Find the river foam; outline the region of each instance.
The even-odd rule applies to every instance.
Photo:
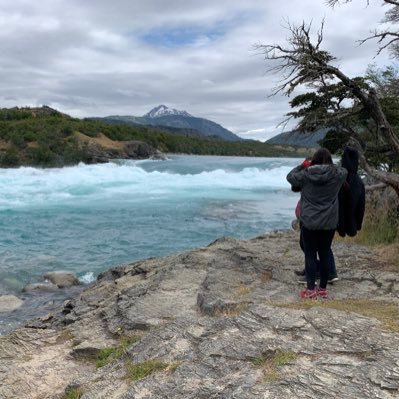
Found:
[[[0,293],[18,292],[26,282],[37,281],[45,271],[64,269],[75,272],[85,282],[92,281],[94,275],[108,267],[146,257],[163,255],[207,244],[220,236],[229,235],[241,238],[247,238],[277,228],[288,228],[298,195],[291,192],[285,177],[289,170],[299,162],[295,159],[177,156],[172,156],[166,161],[116,161],[108,164],[84,165],[55,169],[21,168],[0,170],[0,279]]]

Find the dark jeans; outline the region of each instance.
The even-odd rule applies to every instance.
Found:
[[[328,259],[329,265],[329,278],[332,278],[337,276],[337,274],[335,260],[331,247],[328,254],[329,260]],[[303,252],[305,252],[304,247],[302,229],[301,227],[300,234],[300,246]],[[320,262],[321,261],[317,260],[316,271],[316,275],[319,274],[320,266]],[[306,266],[305,268],[305,273],[306,271]]]
[[[328,279],[331,260],[331,244],[334,236],[335,230],[310,230],[302,226],[301,229],[301,233],[304,247],[305,257],[305,266],[307,281],[307,288],[311,290],[315,289],[315,285],[317,262],[317,255],[319,256],[320,274],[320,288],[326,288]]]

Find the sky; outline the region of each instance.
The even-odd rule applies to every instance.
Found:
[[[372,30],[378,27],[386,9],[376,0],[367,7],[367,0],[355,0],[351,3],[330,9],[323,0],[200,0],[48,0],[0,0],[0,41],[2,45],[0,61],[0,107],[47,105],[75,117],[118,115],[141,116],[159,104],[186,111],[195,116],[210,119],[244,138],[250,138],[263,141],[283,131],[280,125],[289,109],[288,97],[281,95],[269,97],[281,77],[266,72],[268,65],[260,52],[254,49],[257,44],[284,43],[289,33],[284,27],[286,19],[292,23],[311,22],[317,29],[324,17],[325,23],[323,48],[337,56],[337,64],[349,77],[363,74],[369,64],[387,65],[392,62],[386,52],[374,59],[377,44],[370,41],[360,47],[357,41],[368,36]],[[295,127],[292,123],[285,127],[285,131]]]

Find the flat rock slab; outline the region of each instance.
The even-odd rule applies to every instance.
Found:
[[[293,232],[274,232],[246,241],[223,237],[206,247],[171,256],[136,262],[111,269],[101,274],[96,282],[50,316],[29,324],[36,327],[19,330],[0,338],[0,398],[63,398],[66,394],[84,399],[250,399],[299,398],[392,399],[399,397],[399,275],[395,265],[384,265],[373,251],[342,240],[336,241],[333,247],[340,281],[329,287],[331,300],[304,301],[299,298],[294,270],[303,268],[304,258],[298,243],[298,234]],[[98,355],[103,361],[95,365]]]
[[[59,290],[58,286],[52,283],[32,283],[27,285],[23,288],[23,292],[28,293],[47,292],[54,292]]]

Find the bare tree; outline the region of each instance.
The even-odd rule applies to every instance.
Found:
[[[375,39],[379,43],[379,48],[377,52],[377,55],[381,53],[384,49],[388,49],[394,57],[399,58],[399,30],[395,29],[395,25],[399,23],[399,0],[382,0],[382,4],[390,7],[385,13],[385,18],[381,22],[390,25],[386,29],[380,30],[377,29],[372,31],[370,36],[366,38],[358,41],[362,44],[367,41]],[[327,4],[331,7],[341,4],[348,3],[352,2],[352,0],[327,0]],[[365,0],[368,6],[369,4],[369,0]]]
[[[261,44],[254,47],[262,53],[270,65],[268,71],[278,73],[282,76],[280,83],[275,89],[274,94],[281,92],[289,95],[299,86],[305,85],[312,86],[320,86],[332,81],[340,81],[352,94],[356,98],[376,124],[379,133],[391,148],[396,157],[399,157],[399,139],[385,115],[375,91],[371,90],[367,92],[354,80],[350,78],[332,64],[335,58],[329,53],[321,49],[323,38],[323,23],[316,36],[313,44],[311,36],[311,24],[303,23],[299,25],[288,24],[289,36],[287,45],[283,46],[278,44],[266,45]],[[368,174],[394,188],[399,197],[399,174],[373,168],[368,164],[366,158],[361,156],[362,165]]]

